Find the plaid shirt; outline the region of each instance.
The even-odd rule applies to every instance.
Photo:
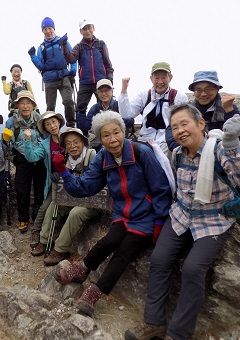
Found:
[[[177,172],[177,202],[173,203],[170,210],[170,214],[172,221],[172,226],[177,235],[182,235],[189,227],[190,229],[194,240],[211,235],[218,235],[228,230],[235,221],[235,218],[230,218],[226,219],[225,216],[217,212],[210,214],[204,214],[204,210],[216,209],[220,209],[225,202],[232,200],[234,196],[232,191],[229,186],[222,182],[217,175],[215,171],[214,175],[211,202],[203,205],[195,201],[194,200],[197,176],[200,159],[203,148],[206,142],[206,137],[195,156],[193,158],[186,156],[186,148],[183,147],[174,149],[173,154],[173,164]],[[217,157],[233,186],[240,186],[240,147],[233,150],[225,150],[222,145],[222,142],[219,142],[216,151]],[[203,212],[198,215],[190,215],[189,213],[182,209],[180,205],[183,205],[189,209],[194,210],[203,210]],[[181,161],[177,169],[176,158],[176,153],[183,154],[179,157]],[[184,168],[181,168],[181,164],[184,164]],[[187,164],[189,167],[185,168]]]

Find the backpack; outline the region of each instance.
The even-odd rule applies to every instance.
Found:
[[[14,82],[12,81],[10,82],[11,86],[11,90],[9,98],[8,107],[9,111],[11,111],[11,109],[16,109],[14,101],[18,98],[17,97],[18,93],[23,90],[28,90],[27,85],[27,80],[22,80],[22,86],[16,87],[14,86]]]
[[[175,103],[174,102],[177,92],[177,90],[171,88],[169,92],[169,94],[168,99],[164,100],[164,101],[169,103],[169,106],[171,106]],[[149,89],[148,92],[147,100],[145,104],[145,105],[140,113],[141,114],[143,114],[143,112],[145,108],[151,101],[151,89]]]
[[[221,140],[217,139],[214,150],[215,161],[214,166],[214,170],[219,179],[224,183],[227,184],[234,194],[234,199],[228,202],[224,203],[220,211],[226,218],[231,217],[239,218],[240,216],[240,189],[233,186],[226,173],[217,158],[216,150],[217,152],[217,146],[220,141]],[[180,167],[181,163],[182,154],[180,154],[176,153],[176,170]],[[178,150],[179,150],[183,147],[179,145]],[[216,212],[218,211],[216,208]]]

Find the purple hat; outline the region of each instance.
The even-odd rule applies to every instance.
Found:
[[[45,17],[42,22],[41,24],[42,32],[44,28],[47,27],[52,27],[55,31],[55,26],[54,22],[51,18],[47,17]]]

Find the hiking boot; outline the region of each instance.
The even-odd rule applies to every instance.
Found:
[[[65,259],[70,256],[69,252],[62,253],[58,252],[54,249],[52,249],[48,256],[44,258],[44,264],[48,266],[52,266],[56,265],[61,261]]]
[[[53,274],[54,277],[59,283],[66,284],[74,281],[75,282],[81,283],[85,281],[90,271],[90,270],[86,268],[82,261],[79,265],[73,264],[71,264],[68,260],[68,265],[65,260],[64,263],[60,263],[56,266],[54,271]]]
[[[30,241],[31,239],[30,243],[31,241],[30,246],[32,248],[34,248],[39,244],[40,240],[40,230],[33,229],[31,233],[31,237]]]
[[[42,244],[40,241],[36,247],[32,249],[31,254],[34,256],[40,256],[44,254],[46,250],[46,246],[47,246],[46,244]]]
[[[19,222],[18,228],[20,232],[20,233],[24,233],[27,232],[29,224],[28,222]]]
[[[96,302],[100,299],[103,294],[100,290],[95,284],[91,284],[83,293],[79,300],[77,302],[77,307],[80,312],[85,314],[91,317],[94,311],[94,309]]]
[[[167,326],[166,324],[162,325],[155,325],[143,322],[139,323],[136,327],[129,329],[125,332],[125,340],[145,340],[150,339],[153,337],[165,337],[167,330]]]
[[[164,339],[165,340],[174,340],[171,336],[167,335],[166,336]]]

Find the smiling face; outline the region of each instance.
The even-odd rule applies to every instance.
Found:
[[[100,87],[97,91],[97,94],[100,101],[104,104],[106,105],[104,106],[109,106],[111,99],[113,95],[113,91],[109,86],[105,85],[101,86]]]
[[[153,73],[150,78],[156,92],[161,95],[161,94],[165,93],[168,88],[170,82],[172,78],[172,74],[165,71],[159,70]]]
[[[207,105],[213,101],[216,97],[219,90],[219,88],[214,84],[213,83],[204,81],[205,82],[198,82],[195,84],[194,85],[194,89],[195,99],[202,105]]]
[[[65,147],[68,154],[70,155],[75,159],[77,159],[82,153],[84,145],[84,142],[80,135],[76,133],[72,132],[70,132],[65,136],[64,141]]]
[[[94,30],[94,25],[90,24],[87,25],[86,25],[81,29],[80,30],[81,35],[82,33],[83,38],[87,39],[88,40],[92,40],[93,38],[94,32],[95,28]]]
[[[21,115],[24,119],[26,119],[30,118],[31,112],[32,112],[34,107],[34,103],[28,98],[21,98],[16,104],[19,111]]]
[[[14,67],[12,70],[11,75],[12,73],[12,79],[16,82],[20,81],[21,77],[21,73],[22,73],[20,68],[18,67]]]
[[[124,142],[124,134],[120,127],[117,123],[111,123],[107,124],[101,128],[101,141],[103,145],[107,150],[108,151],[113,154],[114,157],[119,157],[122,155],[122,151]]]
[[[187,148],[189,152],[189,156],[193,157],[201,145],[203,141],[204,137],[203,133],[205,126],[205,121],[202,117],[198,121],[193,118],[187,109],[183,109],[174,113],[171,118],[171,126],[174,139],[181,145]]]
[[[51,27],[45,27],[43,30],[43,31],[45,38],[47,38],[49,40],[53,38],[54,33],[54,29]]]
[[[52,117],[45,119],[43,123],[46,131],[50,133],[53,136],[58,136],[60,131],[60,120],[55,117]]]

